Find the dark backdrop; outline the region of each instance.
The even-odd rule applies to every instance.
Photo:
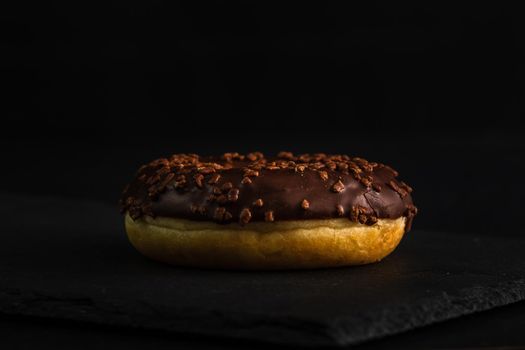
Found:
[[[116,203],[122,187],[139,165],[151,159],[174,152],[212,152],[260,150],[269,153],[287,149],[297,152],[343,152],[389,163],[415,188],[414,196],[420,212],[414,227],[489,234],[523,234],[516,226],[521,214],[524,148],[519,120],[525,112],[525,23],[521,12],[498,4],[446,5],[437,2],[414,5],[317,3],[314,7],[303,3],[233,2],[108,1],[101,4],[72,2],[19,5],[0,11],[2,31],[2,122],[1,155],[8,165],[1,171],[0,191],[91,198]]]

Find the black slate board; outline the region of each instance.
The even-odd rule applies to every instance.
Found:
[[[94,202],[61,199],[0,195],[1,239],[0,252],[0,311],[5,313],[31,315],[70,319],[106,324],[248,339],[277,343],[305,345],[338,345],[353,344],[525,299],[525,261],[523,254],[525,239],[465,236],[414,230],[407,235],[398,249],[381,263],[359,267],[309,271],[259,272],[236,272],[175,268],[150,261],[136,253],[126,240],[122,225],[122,219],[113,207]]]

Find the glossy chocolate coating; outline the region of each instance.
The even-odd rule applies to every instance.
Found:
[[[145,215],[180,218],[203,221],[215,221],[219,223],[239,222],[243,224],[256,221],[324,219],[346,217],[354,221],[372,225],[380,218],[398,218],[405,215],[408,219],[407,230],[417,209],[413,206],[410,187],[396,179],[397,173],[389,167],[376,163],[369,163],[363,159],[344,156],[317,156],[304,155],[297,157],[285,153],[286,156],[267,158],[252,156],[253,161],[243,156],[204,157],[181,155],[175,155],[171,158],[155,161],[141,168],[135,178],[125,190],[122,199],[123,211],[128,211],[135,218]]]

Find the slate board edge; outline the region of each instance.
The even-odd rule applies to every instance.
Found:
[[[330,323],[319,321],[311,321],[278,315],[272,318],[247,313],[226,315],[212,310],[204,313],[195,312],[191,310],[175,310],[153,311],[148,307],[128,306],[117,301],[103,300],[94,300],[84,297],[69,297],[52,296],[41,293],[29,293],[11,288],[0,291],[0,312],[6,314],[43,317],[92,323],[101,325],[182,333],[190,335],[207,336],[279,344],[309,346],[344,346],[358,344],[411,330],[466,315],[525,300],[525,278],[489,287],[473,287],[461,290],[453,295],[444,293],[440,298],[423,299],[415,303],[405,304],[382,310],[377,310],[338,319]],[[372,320],[373,328],[356,327],[362,319]]]
[[[462,289],[453,294],[444,293],[438,298],[434,297],[411,304],[407,303],[386,309],[350,317],[343,317],[335,320],[329,329],[333,339],[341,346],[354,345],[419,328],[445,321],[507,305],[525,300],[525,279],[519,279],[512,281],[507,281],[491,286],[476,286]],[[364,318],[378,327],[365,329],[356,327],[359,321]]]

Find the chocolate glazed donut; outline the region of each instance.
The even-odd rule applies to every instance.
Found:
[[[259,151],[245,155],[227,153],[219,157],[201,157],[195,154],[175,154],[168,158],[158,159],[140,168],[132,182],[125,188],[121,201],[122,212],[126,214],[126,226],[131,243],[146,256],[177,265],[245,269],[310,268],[362,264],[380,260],[396,247],[405,231],[410,230],[417,209],[412,202],[410,186],[396,179],[398,173],[387,165],[344,155],[306,154],[295,156],[289,152],[281,152],[275,157],[264,157]]]

